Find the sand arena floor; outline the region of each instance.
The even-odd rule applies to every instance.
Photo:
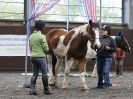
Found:
[[[80,81],[79,77],[74,77],[70,76],[69,78],[70,84],[69,83],[70,89],[68,90],[63,90],[61,89],[63,78],[61,75],[58,80],[58,83],[59,89],[51,88],[52,93],[53,91],[53,95],[48,96],[43,94],[43,88],[41,80],[41,76],[38,77],[37,84],[37,88],[38,96],[33,96],[29,95],[29,88],[23,88],[23,84],[25,83],[25,76],[21,75],[21,73],[0,73],[0,99],[133,99],[133,72],[124,72],[124,76],[122,78],[114,77],[116,76],[111,77],[112,84],[115,85],[111,88],[107,89],[97,89],[96,86],[97,82],[97,78],[87,77],[86,78],[87,84],[90,89],[89,91],[85,92],[81,92],[80,87]],[[26,78],[28,83],[32,75],[27,75]],[[116,74],[112,72],[111,74],[113,75]]]

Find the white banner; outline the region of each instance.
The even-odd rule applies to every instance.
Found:
[[[26,56],[26,35],[0,35],[0,56]],[[29,46],[28,47],[28,57],[30,55]]]

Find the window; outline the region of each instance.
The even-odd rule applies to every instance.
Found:
[[[66,21],[68,19],[68,15],[69,13],[69,21],[80,22],[80,21],[83,22],[84,20],[83,10],[83,6],[80,4],[80,0],[69,0],[69,7],[68,5],[68,0],[59,0],[61,1],[46,13],[39,18],[40,19],[48,20],[53,21]],[[69,12],[68,13],[68,8],[69,8]]]
[[[24,19],[24,0],[0,0],[0,19]]]
[[[38,18],[41,19],[49,21],[66,21],[68,20],[72,22],[87,22],[88,20],[85,11],[84,12],[83,0],[66,0],[60,0],[60,2],[43,15]],[[101,0],[102,2],[102,8],[101,6],[102,11],[101,12],[102,14],[101,18],[103,23],[122,23],[122,0]],[[0,0],[0,19],[24,19],[24,0]],[[100,18],[100,0],[96,0],[96,10],[97,20],[101,19]],[[69,1],[69,5],[68,2],[68,1]],[[69,11],[68,9],[69,7]]]
[[[60,0],[60,2],[39,18],[40,19],[42,19],[52,21],[67,21],[68,19],[68,14],[69,16],[69,21],[76,22],[87,22],[88,20],[87,21],[87,16],[86,16],[82,2],[82,0],[69,0],[69,6],[68,5],[68,0]],[[101,15],[102,15],[101,18],[102,22],[105,23],[122,23],[122,0],[102,0],[101,10],[102,8]],[[96,8],[97,20],[99,20],[100,18],[100,0],[97,0],[96,4]],[[68,13],[68,8],[69,8],[69,12]]]
[[[101,7],[101,18],[102,22],[107,23],[122,23],[122,0],[102,0]],[[100,17],[100,6],[99,8],[100,3],[98,1],[97,3],[97,18],[99,21]]]

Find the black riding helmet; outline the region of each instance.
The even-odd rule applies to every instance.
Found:
[[[109,35],[111,34],[111,27],[108,25],[104,25],[102,28],[102,30],[107,30]]]
[[[45,25],[44,21],[40,20],[36,20],[38,21],[35,21],[35,29],[40,30],[42,30],[45,26]]]

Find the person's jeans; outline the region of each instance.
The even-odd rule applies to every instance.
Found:
[[[39,73],[39,69],[41,71],[42,75],[43,76],[47,75],[48,71],[47,63],[46,58],[47,57],[33,57],[31,58],[32,66],[33,74],[34,76],[38,76]]]
[[[100,87],[104,86],[103,85],[103,74],[105,61],[105,58],[97,58],[97,63],[96,61],[97,65],[97,70],[98,78],[98,82],[97,86]]]
[[[101,87],[105,86],[106,88],[106,86],[109,87],[111,86],[109,74],[111,63],[112,65],[112,58],[97,58],[97,68],[98,78],[98,82],[97,86],[100,87]]]
[[[104,85],[108,87],[112,86],[112,85],[110,81],[109,73],[110,71],[110,67],[112,63],[112,58],[105,58],[105,62],[104,73]]]
[[[117,77],[118,76],[122,76],[123,72],[123,66],[124,58],[115,58],[114,61],[115,59],[116,72]]]

